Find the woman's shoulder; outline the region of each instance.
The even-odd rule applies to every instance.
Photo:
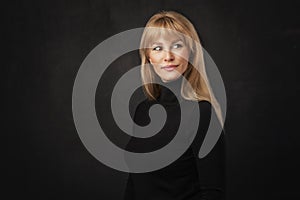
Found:
[[[158,102],[154,100],[150,100],[147,98],[145,99],[143,99],[135,102],[134,108],[133,110],[135,114],[138,112],[143,112],[143,113],[148,110],[149,110],[151,106],[157,103]]]
[[[136,104],[136,106],[134,110],[135,110],[135,112],[143,110],[144,112],[144,110],[148,110],[151,106],[155,104],[159,104],[159,102],[155,100],[143,99],[145,100],[143,100]],[[210,112],[212,107],[212,105],[209,101],[205,100],[200,100],[202,101],[197,101],[197,103],[201,112],[211,113]]]
[[[149,100],[148,98],[144,98],[146,99],[140,100],[140,101],[136,103],[136,109],[148,108],[155,104],[159,103],[158,102],[157,100]]]
[[[198,101],[198,104],[201,111],[201,109],[204,110],[208,110],[206,111],[211,110],[212,105],[211,104],[209,101],[205,100],[200,100],[202,101]]]
[[[200,100],[199,102],[198,100],[198,105],[205,106],[211,106],[211,102],[210,102],[207,100]]]
[[[212,106],[211,102],[210,102],[206,100],[200,100],[202,101],[198,101],[199,113],[200,111],[200,117],[201,119],[206,121],[207,119],[207,121],[210,120],[212,111]]]

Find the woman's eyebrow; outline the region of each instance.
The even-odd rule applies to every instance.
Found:
[[[177,39],[172,42],[172,43],[181,42],[183,42],[182,39]]]
[[[177,42],[183,42],[182,39],[177,39],[171,42],[173,44]],[[162,43],[160,42],[153,42],[151,46],[156,45],[162,45]]]

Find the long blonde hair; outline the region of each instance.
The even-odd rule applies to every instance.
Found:
[[[182,83],[181,94],[184,99],[198,101],[209,101],[212,105],[222,126],[223,126],[223,122],[222,113],[219,104],[214,95],[210,87],[205,68],[202,48],[199,37],[192,23],[184,16],[174,11],[161,11],[150,18],[147,23],[141,38],[139,53],[141,58],[141,74],[143,85],[143,89],[149,100],[155,100],[160,94],[160,86],[157,84],[146,84],[155,82],[157,76],[152,67],[149,67],[150,62],[148,58],[150,43],[156,38],[160,37],[161,35],[170,33],[178,35],[184,42],[190,50],[190,54],[189,63],[187,69],[183,75],[185,78]],[[185,79],[187,80],[192,88],[192,91],[187,85]]]

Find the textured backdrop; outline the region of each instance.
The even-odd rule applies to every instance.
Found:
[[[227,160],[227,197],[231,200],[241,200],[290,199],[300,197],[299,184],[300,167],[297,154],[300,150],[298,129],[299,97],[299,62],[296,57],[299,53],[299,18],[297,14],[296,1],[267,1],[249,0],[245,1],[231,0],[193,0],[179,1],[161,0],[151,1],[147,0],[135,1],[115,0],[63,1],[12,1],[1,5],[5,21],[2,25],[4,43],[5,61],[1,67],[5,89],[2,93],[4,116],[6,120],[3,125],[2,138],[5,147],[3,164],[5,177],[3,190],[13,198],[19,195],[33,199],[121,199],[127,174],[116,171],[103,165],[91,156],[81,142],[74,126],[72,114],[72,89],[76,74],[83,60],[92,49],[107,38],[122,31],[144,26],[149,17],[160,10],[174,10],[182,13],[192,21],[200,35],[204,46],[216,63],[223,78],[227,93],[228,109],[226,120]],[[139,63],[137,52],[131,52],[117,60],[110,69],[112,73],[102,79],[108,84],[127,70]],[[101,113],[101,96],[109,95],[104,88],[97,95],[97,110]]]

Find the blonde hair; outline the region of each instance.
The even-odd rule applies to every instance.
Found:
[[[141,38],[139,53],[141,58],[141,74],[143,85],[143,89],[149,100],[156,100],[160,93],[160,86],[157,84],[153,84],[157,76],[152,67],[149,67],[150,63],[148,59],[150,43],[156,38],[168,33],[175,34],[185,43],[190,50],[190,54],[189,63],[187,69],[183,75],[185,78],[182,83],[181,92],[182,97],[187,100],[200,101],[206,100],[206,101],[210,102],[215,110],[221,124],[223,127],[223,122],[221,110],[219,104],[214,95],[210,87],[205,68],[203,53],[199,37],[192,23],[184,16],[174,11],[161,11],[150,18],[147,23]],[[185,80],[186,79],[192,88],[192,91],[188,86]]]

